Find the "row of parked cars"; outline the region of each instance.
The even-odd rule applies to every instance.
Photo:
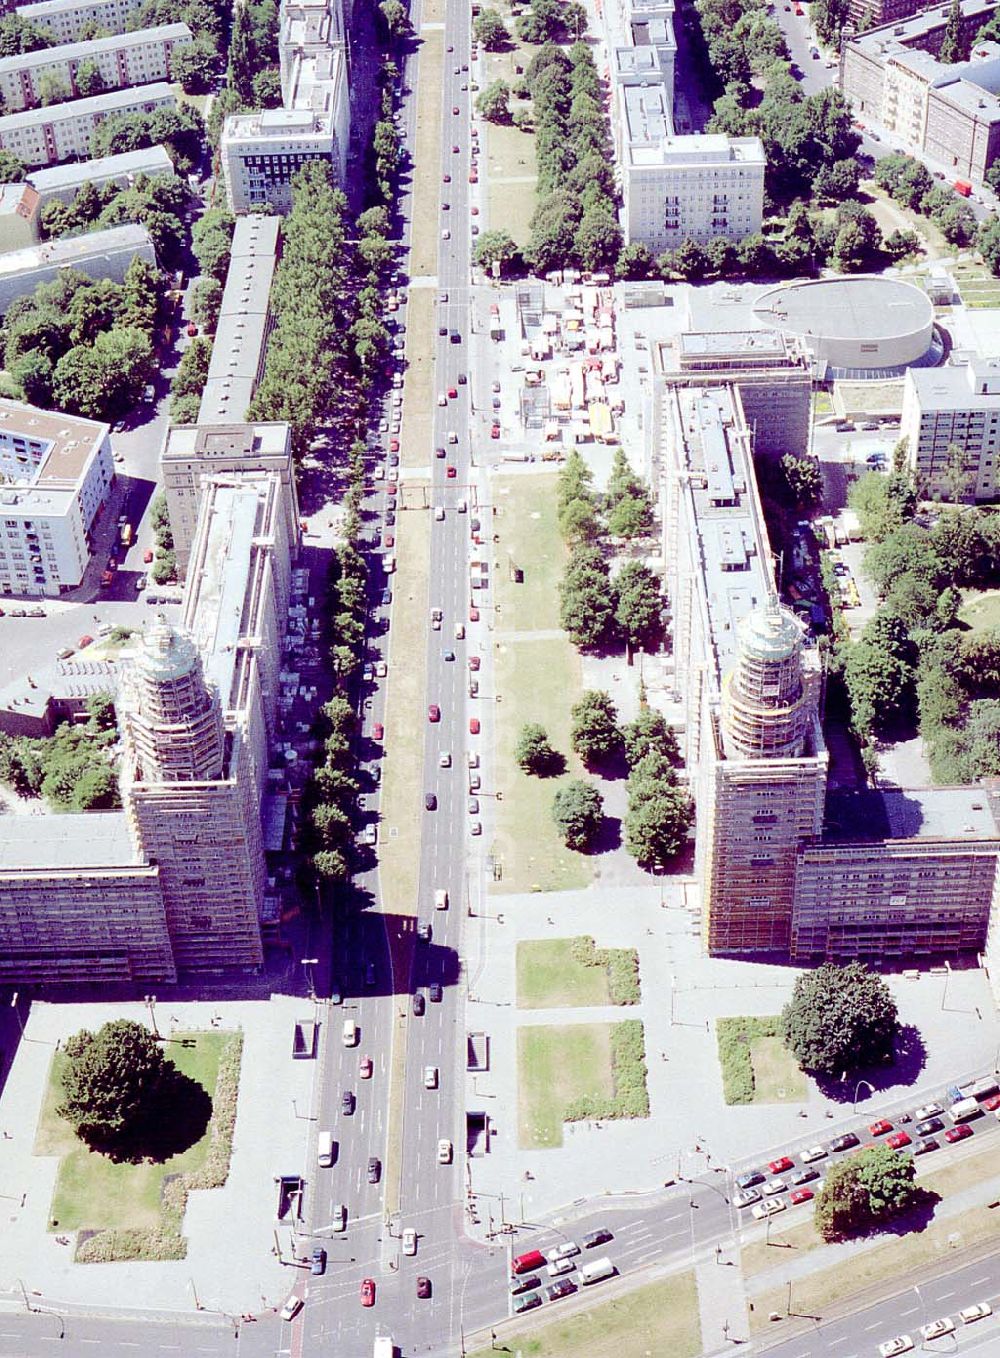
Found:
[[[995,1077],[984,1077],[964,1089],[952,1085],[947,1092],[948,1105],[931,1102],[897,1116],[897,1122],[912,1125],[914,1134],[883,1117],[868,1124],[867,1131],[873,1141],[885,1136],[885,1144],[900,1152],[910,1147],[914,1156],[929,1153],[941,1148],[935,1134],[942,1133],[946,1143],[955,1144],[971,1137],[975,1131],[969,1123],[989,1112],[1000,1120],[1000,1085]],[[740,1209],[750,1207],[754,1217],[761,1220],[785,1210],[787,1203],[798,1204],[808,1202],[823,1185],[816,1164],[834,1154],[852,1151],[861,1146],[861,1136],[847,1131],[824,1144],[815,1145],[801,1152],[802,1167],[797,1168],[793,1157],[783,1156],[769,1162],[765,1169],[749,1170],[737,1176],[733,1205]],[[788,1193],[787,1202],[781,1195]]]
[[[930,1322],[920,1327],[921,1347],[927,1342],[955,1334],[957,1327],[956,1322],[949,1315]],[[910,1334],[902,1334],[880,1344],[878,1351],[880,1358],[896,1358],[915,1349],[916,1345]],[[958,1312],[959,1323],[967,1325],[988,1317],[993,1313],[991,1304],[984,1301],[967,1306]]]

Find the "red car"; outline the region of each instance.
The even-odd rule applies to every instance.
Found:
[[[85,634],[78,639],[77,648],[82,650],[92,644],[93,640],[92,636]]]
[[[373,1064],[371,1056],[366,1056],[361,1059],[359,1073],[361,1079],[368,1079],[372,1078],[373,1070]]]
[[[154,558],[154,554],[151,549],[147,549],[144,553],[143,560],[145,564],[150,564]]]
[[[385,534],[383,537],[383,546],[386,548],[392,548],[394,545],[394,534]]]
[[[952,1144],[968,1138],[973,1135],[973,1129],[966,1124],[961,1124],[945,1130],[945,1140]]]
[[[373,1307],[375,1303],[376,1284],[374,1280],[370,1278],[364,1278],[361,1284],[361,1304],[365,1307]]]
[[[438,723],[441,717],[440,708],[437,704],[430,704],[428,707],[428,720],[432,723]]]
[[[893,1127],[892,1122],[885,1119],[880,1119],[870,1124],[868,1130],[871,1136],[876,1137],[880,1136],[892,1131]]]
[[[457,399],[457,387],[449,387],[447,393],[449,399]]]
[[[776,1175],[791,1169],[795,1166],[791,1158],[785,1156],[768,1163],[768,1169],[772,1175]]]
[[[478,175],[475,171],[471,171],[468,176],[468,182],[472,184],[478,183]]]
[[[457,470],[455,466],[449,465],[446,470],[446,475],[448,479],[455,479],[457,475]]]
[[[446,184],[451,183],[451,178],[450,174],[446,173],[442,175],[442,182]]]
[[[389,452],[400,452],[400,443],[398,438],[391,438],[389,444]]]
[[[808,1188],[798,1188],[791,1192],[789,1199],[792,1204],[801,1204],[813,1199],[814,1195],[813,1191]]]
[[[481,727],[480,719],[475,717],[469,718],[469,730],[471,735],[477,735],[480,733]]]
[[[497,423],[491,426],[490,435],[491,439],[495,440],[499,440],[500,436],[500,427]]]
[[[372,732],[372,738],[376,741],[382,741],[384,737],[384,728],[382,722],[378,722],[374,724]]]
[[[893,1149],[899,1150],[906,1146],[911,1144],[911,1139],[907,1132],[901,1130],[888,1137],[886,1144]]]
[[[988,1111],[995,1111],[1000,1109],[1000,1094],[995,1094],[982,1101],[982,1107]]]
[[[480,617],[479,610],[475,605],[470,605],[469,614],[469,618],[471,622],[478,622]]]
[[[396,482],[389,482],[386,487],[386,495],[393,498],[397,493],[398,488]]]
[[[190,337],[195,337],[198,333],[198,326],[192,322],[186,328],[186,334]]]
[[[477,656],[469,656],[469,670],[475,672],[480,670],[480,658]]]

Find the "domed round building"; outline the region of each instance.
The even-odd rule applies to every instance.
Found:
[[[943,344],[935,329],[933,306],[928,295],[915,285],[896,278],[861,275],[810,280],[781,285],[765,291],[753,305],[753,314],[759,324],[802,339],[813,354],[819,380],[836,378],[872,381],[902,374],[909,367],[936,366],[943,357]]]

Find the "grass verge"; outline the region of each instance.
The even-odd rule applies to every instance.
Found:
[[[640,999],[638,952],[634,949],[597,949],[592,937],[581,936],[573,939],[527,940],[519,942],[517,948],[517,1003],[519,1008],[574,1007],[611,1004],[624,1005],[638,1003]]]
[[[985,631],[1000,627],[1000,591],[993,590],[980,593],[968,592],[959,611],[959,618],[973,630]]]
[[[243,1033],[199,1032],[178,1034],[169,1054],[179,1070],[202,1085],[213,1101],[212,1116],[204,1135],[185,1151],[161,1163],[117,1164],[86,1148],[56,1111],[60,1100],[65,1057],[58,1054],[53,1059],[35,1141],[34,1154],[61,1156],[50,1212],[49,1230],[81,1232],[75,1258],[79,1263],[184,1258],[187,1244],[181,1234],[188,1193],[193,1189],[208,1189],[225,1185],[229,1170],[243,1046]],[[191,1040],[190,1048],[179,1044],[183,1037]]]
[[[589,1358],[642,1358],[646,1355],[667,1355],[671,1358],[693,1358],[702,1350],[696,1282],[693,1272],[686,1272],[631,1291],[626,1295],[555,1322],[551,1321],[532,1331],[520,1332],[505,1341],[508,1349],[527,1358]],[[470,1358],[489,1358],[492,1349],[474,1351]]]
[[[498,511],[494,526],[498,531],[497,556],[503,568],[497,570],[495,585],[500,624],[505,631],[549,631],[561,628],[558,589],[566,559],[566,552],[558,527],[556,501],[557,474],[516,477],[494,477],[492,484],[494,502]],[[523,583],[514,583],[507,568],[510,563],[524,572]]]
[[[437,21],[429,10],[423,15],[424,22],[420,34],[419,79],[417,85],[417,107],[414,153],[412,217],[413,225],[409,262],[410,278],[437,274],[440,181],[440,163],[444,45],[443,29],[427,29],[426,25]]]
[[[435,293],[430,287],[410,288],[406,316],[407,333],[406,337],[403,416],[400,435],[401,465],[403,469],[427,468],[433,456],[434,361]]]
[[[826,1307],[887,1278],[904,1278],[915,1269],[946,1260],[954,1251],[1000,1236],[1000,1219],[995,1211],[980,1205],[965,1211],[957,1218],[943,1219],[930,1225],[923,1231],[900,1238],[894,1237],[884,1243],[833,1263],[829,1268],[795,1281],[792,1291],[791,1309],[793,1314],[822,1318]],[[787,1281],[778,1286],[750,1294],[755,1306],[751,1316],[751,1330],[769,1329],[768,1313],[774,1311],[786,1314],[788,1299]],[[772,1249],[772,1254],[786,1253]],[[840,1247],[830,1246],[834,1252]]]
[[[718,1020],[716,1025],[717,1047],[722,1074],[724,1101],[729,1104],[797,1102],[805,1098],[808,1088],[806,1079],[778,1035],[780,1020],[778,1016],[738,1016]]]
[[[585,1098],[606,1099],[613,1095],[611,1024],[577,1024],[571,1025],[521,1027],[518,1031],[518,1112],[519,1146],[523,1149],[545,1149],[563,1145],[563,1123],[569,1103]]]

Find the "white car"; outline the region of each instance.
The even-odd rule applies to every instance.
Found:
[[[441,233],[441,239],[444,241],[450,241],[451,236],[450,230],[446,228]]]
[[[903,1334],[881,1344],[878,1351],[881,1358],[895,1358],[899,1355],[909,1352],[915,1347],[909,1335]]]
[[[826,1158],[827,1152],[823,1146],[814,1146],[802,1152],[801,1158],[804,1163],[811,1163],[822,1158]]]
[[[766,1195],[773,1195],[785,1192],[787,1191],[787,1184],[780,1176],[766,1180],[762,1187],[762,1192]]]
[[[551,1277],[555,1277],[572,1271],[575,1267],[574,1261],[570,1258],[553,1259],[546,1266],[546,1272]]]
[[[304,1304],[303,1299],[293,1295],[287,1300],[280,1313],[280,1318],[284,1321],[290,1321],[294,1319],[302,1309]]]
[[[417,1251],[417,1232],[412,1228],[407,1228],[402,1233],[402,1250],[404,1255],[411,1256],[415,1255]]]
[[[963,1308],[959,1313],[960,1318],[964,1324],[969,1324],[987,1317],[992,1314],[992,1308],[990,1304],[986,1302],[982,1302]]]
[[[950,1317],[941,1317],[921,1327],[921,1335],[924,1340],[931,1340],[943,1337],[954,1332],[956,1327]]]
[[[438,1143],[437,1152],[437,1158],[439,1165],[447,1165],[452,1162],[453,1154],[453,1149],[452,1142],[447,1139],[440,1139]]]
[[[435,1066],[425,1066],[423,1076],[423,1081],[425,1089],[431,1090],[438,1088],[438,1068]]]
[[[451,767],[452,759],[450,752],[445,751],[440,754],[438,762],[440,768],[447,768]]]
[[[438,396],[437,402],[438,406],[442,407],[447,406],[447,396],[444,392],[440,392]]]
[[[445,520],[445,509],[440,506],[436,507],[434,516],[436,521],[440,522]]]
[[[581,1250],[579,1245],[572,1241],[566,1241],[549,1252],[549,1260],[557,1260],[570,1259],[580,1254]]]
[[[470,769],[479,767],[480,762],[478,753],[471,750],[468,754],[468,766]]]
[[[734,1194],[732,1201],[734,1206],[739,1209],[744,1208],[760,1201],[760,1194],[757,1189],[752,1187],[745,1190],[740,1191]]]
[[[383,678],[387,676],[387,661],[381,660],[375,664],[375,673],[376,677]]]
[[[753,1217],[758,1220],[764,1220],[785,1210],[786,1206],[785,1202],[775,1197],[769,1197],[754,1205],[752,1212]]]
[[[334,1207],[332,1217],[332,1226],[334,1231],[339,1233],[346,1230],[347,1218],[347,1209],[344,1204],[340,1204]]]
[[[916,1109],[913,1115],[914,1122],[922,1121],[932,1117],[942,1115],[943,1109],[941,1105],[935,1102],[931,1102]]]

